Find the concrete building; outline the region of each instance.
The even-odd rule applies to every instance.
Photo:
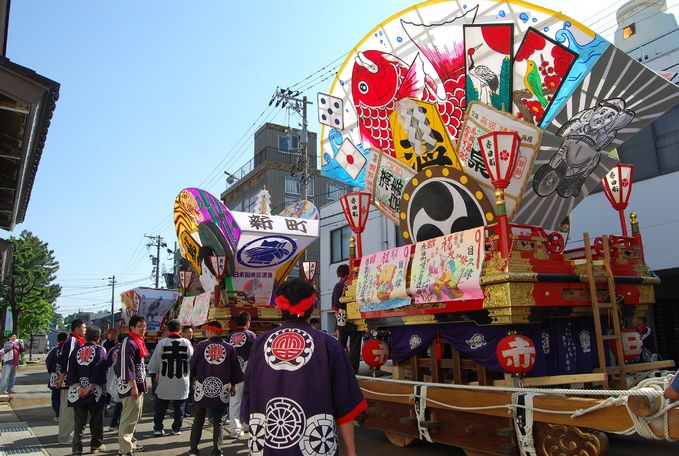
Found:
[[[254,133],[254,157],[238,170],[227,172],[227,188],[221,195],[221,199],[228,208],[237,211],[252,212],[259,193],[265,187],[271,196],[271,214],[278,214],[287,206],[301,199],[302,194],[300,158],[299,139],[300,131],[275,124],[265,123]],[[347,187],[333,180],[323,177],[318,169],[317,136],[315,132],[308,132],[308,165],[310,177],[308,184],[308,199],[319,208],[330,202],[338,200],[339,196],[345,192]],[[307,250],[309,260],[319,260],[319,242],[314,242]],[[299,273],[296,268],[291,274],[296,277]]]
[[[679,105],[633,137],[617,149],[621,162],[635,165],[633,189],[626,214],[629,222],[629,213],[634,210],[638,215],[643,238],[646,262],[662,280],[662,284],[656,288],[656,304],[648,316],[655,330],[659,351],[664,357],[679,360],[679,213],[677,209],[676,194],[679,187]],[[618,28],[615,34],[615,45],[658,73],[662,74],[676,84],[679,79],[676,74],[679,69],[679,27],[674,16],[666,13],[666,0],[632,0],[621,6],[617,12]],[[571,237],[574,241],[586,231],[595,234],[620,232],[617,212],[612,209],[603,192],[599,191],[587,197],[573,212]]]

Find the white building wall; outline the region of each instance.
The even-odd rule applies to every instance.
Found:
[[[643,239],[646,262],[652,270],[661,270],[679,266],[679,202],[676,197],[679,190],[679,172],[673,173],[634,183],[626,215],[628,233],[631,234],[629,215],[632,210],[638,214],[640,230]],[[568,248],[582,247],[582,234],[587,231],[592,237],[604,234],[621,234],[618,213],[612,207],[602,191],[585,198],[576,208],[571,215],[571,231]]]
[[[338,200],[337,201],[320,208],[320,259],[319,263],[320,281],[321,319],[322,328],[333,334],[335,327],[335,320],[334,313],[330,311],[332,292],[333,288],[337,281],[336,269],[341,264],[348,261],[331,263],[331,232],[348,225]],[[395,225],[377,210],[372,205],[365,230],[362,236],[362,245],[363,255],[369,254],[388,249],[396,246],[396,230]]]

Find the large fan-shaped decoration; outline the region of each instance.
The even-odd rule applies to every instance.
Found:
[[[475,141],[476,135],[486,131],[508,129],[522,135],[522,152],[518,159],[516,182],[509,192],[509,216],[514,222],[539,225],[552,229],[597,185],[603,175],[618,161],[614,149],[679,102],[679,89],[618,49],[589,29],[562,14],[523,2],[482,0],[477,2],[442,1],[425,3],[409,8],[376,27],[354,49],[341,68],[329,94],[320,95],[319,118],[322,124],[323,174],[349,184],[374,190],[379,174],[369,172],[371,154],[387,154],[420,172],[433,165],[459,168],[478,183],[489,196],[492,189]],[[467,109],[473,101],[483,105],[474,118]],[[464,122],[473,127],[473,134],[462,141]],[[394,186],[395,198],[403,192],[401,186]],[[394,207],[388,212],[393,221]]]

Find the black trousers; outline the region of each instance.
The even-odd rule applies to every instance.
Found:
[[[92,404],[87,406],[74,407],[74,430],[72,450],[74,454],[82,454],[83,450],[82,441],[84,433],[84,429],[89,416],[89,422],[91,437],[90,449],[99,448],[103,443],[103,431],[104,409],[104,403],[96,405]]]
[[[202,436],[202,432],[207,412],[208,409],[194,404],[194,412],[195,414],[190,437],[190,452],[198,454],[198,446]],[[219,454],[221,453],[221,447],[223,436],[222,418],[224,413],[224,407],[220,408],[210,409],[211,415],[210,419],[213,425],[213,444],[212,455]]]
[[[360,361],[361,346],[362,332],[351,330],[340,329],[340,339],[339,341],[342,347],[346,348],[348,340],[350,342],[349,353],[349,359],[354,373],[357,374],[359,369]]]

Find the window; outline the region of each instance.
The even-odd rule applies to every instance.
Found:
[[[349,256],[349,241],[352,233],[348,225],[341,228],[333,230],[330,234],[331,246],[331,263],[339,263],[348,260]]]
[[[278,135],[278,147],[279,151],[284,152],[298,152],[299,141],[297,136],[289,135]]]
[[[653,128],[650,124],[620,146],[618,148],[619,159],[623,163],[635,165],[634,174],[634,181],[636,182],[659,175],[656,151],[654,145],[654,137]]]
[[[287,194],[300,195],[301,193],[301,186],[299,181],[291,177],[285,177],[285,193]]]
[[[635,33],[635,25],[634,23],[627,26],[623,29],[623,39],[627,39],[634,35]]]
[[[341,195],[341,187],[337,185],[329,183],[327,183],[327,188],[326,186],[327,192],[327,199],[330,200],[334,201],[338,200]]]
[[[307,186],[307,194],[309,198],[313,197],[315,192],[314,190],[315,188],[315,183],[313,178],[309,178],[309,180]]]

